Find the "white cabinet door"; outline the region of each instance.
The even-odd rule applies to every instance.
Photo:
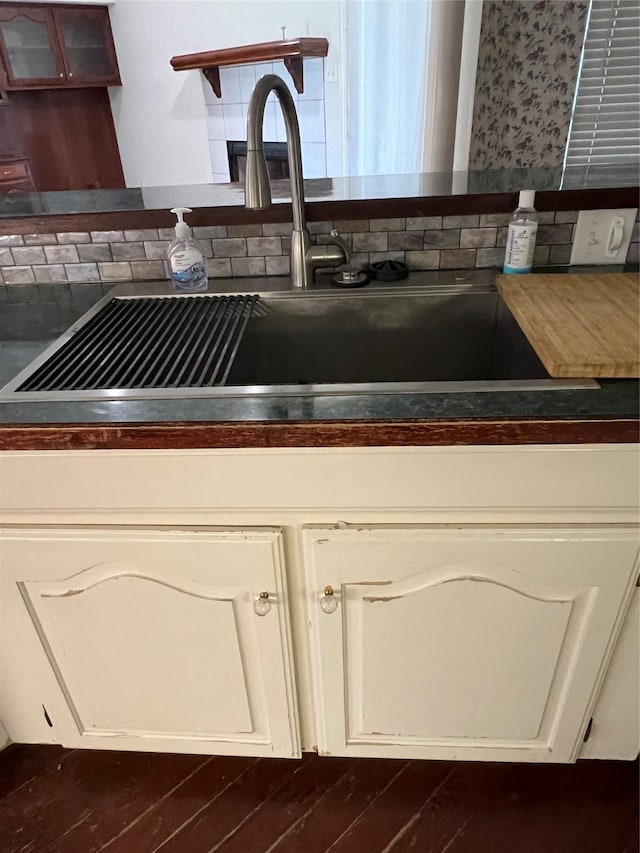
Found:
[[[558,529],[379,527],[307,528],[304,539],[319,745],[322,754],[555,762],[575,760],[604,668],[637,573],[637,533],[630,529]]]
[[[634,760],[640,751],[640,589],[636,588],[626,615],[596,704],[592,714],[593,720],[589,738],[580,751],[579,758],[616,759]]]
[[[0,539],[0,563],[2,615],[2,682],[12,690],[0,700],[0,714],[14,740],[57,740],[71,746],[293,757],[300,754],[295,705],[281,533],[276,530],[96,530],[4,531]]]

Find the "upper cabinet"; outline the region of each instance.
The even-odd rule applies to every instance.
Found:
[[[0,57],[6,82],[1,85],[8,90],[121,85],[107,7],[13,5],[4,3],[0,8]]]

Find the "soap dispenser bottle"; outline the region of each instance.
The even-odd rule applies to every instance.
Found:
[[[197,244],[190,235],[189,227],[182,216],[186,213],[192,213],[191,209],[179,207],[171,210],[177,217],[177,223],[175,227],[175,239],[170,245],[167,251],[167,257],[172,281],[176,291],[185,292],[197,292],[206,291],[208,285],[204,259],[202,254]]]
[[[535,190],[524,190],[519,193],[518,207],[515,211],[508,226],[507,240],[503,272],[513,274],[530,273],[532,268],[536,237],[538,226],[538,215],[534,208]]]

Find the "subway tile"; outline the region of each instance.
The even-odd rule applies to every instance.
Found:
[[[263,223],[262,228],[262,232],[265,237],[288,236],[292,233],[292,223],[288,222],[282,223]],[[324,225],[330,223],[309,223],[307,227],[310,234],[322,233],[313,229],[313,225]]]
[[[358,252],[352,254],[350,263],[353,268],[358,269],[362,269],[366,268],[369,264],[370,260],[370,255],[366,252]]]
[[[508,225],[512,217],[512,212],[508,213],[498,213],[484,214],[480,216],[480,227],[499,227]]]
[[[557,211],[555,214],[555,218],[554,220],[556,224],[572,224],[577,222],[578,218],[578,211]]]
[[[68,245],[64,246],[46,246],[44,249],[46,257],[48,263],[52,264],[61,263],[75,263],[79,262],[79,257],[77,247],[73,245]]]
[[[101,280],[108,281],[116,281],[131,280],[131,268],[129,263],[125,262],[107,262],[98,264],[99,272]]]
[[[406,231],[406,222],[405,218],[383,218],[379,219],[370,219],[370,230],[375,232],[390,231]]]
[[[121,261],[134,260],[138,261],[146,259],[145,248],[143,242],[125,242],[123,243],[115,243],[111,245],[112,256],[114,261]]]
[[[311,222],[307,225],[310,235],[329,234],[334,226],[332,221],[319,221],[317,222]],[[288,233],[290,234],[292,230],[292,223],[281,223],[283,228],[286,224],[288,227],[288,232],[277,232],[283,234]],[[263,233],[267,236],[266,226],[263,224]]]
[[[233,239],[212,239],[212,245],[214,258],[235,257],[245,257],[247,254],[247,246],[246,239],[242,238],[237,238]]]
[[[284,236],[281,238],[282,246],[282,254],[289,256],[291,252],[291,244],[292,238],[290,233],[288,236]]]
[[[172,242],[176,238],[175,231],[175,226],[171,228],[158,228],[158,239],[167,241]]]
[[[475,267],[476,259],[476,253],[475,249],[460,249],[456,250],[443,250],[440,254],[440,269],[470,268]]]
[[[497,228],[463,228],[460,233],[460,248],[492,247],[496,246]]]
[[[496,246],[501,247],[506,247],[507,242],[508,226],[498,227],[497,231]]]
[[[170,241],[158,240],[160,241],[145,241],[144,246],[146,258],[148,260],[165,260]]]
[[[449,229],[445,230],[425,230],[424,234],[423,249],[437,249],[444,248],[449,249],[454,248],[458,248],[460,239],[460,231],[457,229]]]
[[[163,262],[161,260],[151,261],[141,261],[133,260],[130,265],[133,280],[151,280],[164,279],[166,276]]]
[[[371,264],[382,261],[383,262],[389,260],[401,262],[405,261],[405,251],[391,251],[387,252],[370,252],[370,262]]]
[[[89,232],[60,232],[55,235],[59,244],[66,244],[73,243],[71,244],[90,243],[91,240]]]
[[[369,232],[369,219],[364,220],[336,220],[334,224],[335,228],[342,233]]]
[[[554,211],[545,211],[543,212],[538,212],[538,220],[539,224],[553,224],[555,220],[555,215],[556,215]]]
[[[96,263],[80,263],[78,264],[70,264],[65,266],[67,277],[70,282],[90,282],[99,280],[99,273]]]
[[[23,241],[26,246],[35,246],[54,245],[57,243],[56,234],[42,233],[40,234],[27,234],[23,235]]]
[[[210,278],[224,278],[231,277],[232,273],[231,268],[231,263],[229,258],[209,260],[207,263],[207,273]]]
[[[124,242],[124,235],[123,231],[113,230],[108,231],[94,231],[90,232],[92,242],[97,243],[105,243]]]
[[[247,237],[247,251],[249,256],[273,256],[282,254],[282,245],[280,237]]]
[[[158,233],[158,229],[135,229],[133,230],[125,230],[124,233],[125,242],[136,242],[155,241],[159,239]]]
[[[266,275],[289,275],[290,271],[290,258],[287,256],[281,255],[279,256],[271,256],[265,258],[265,267]]]
[[[550,247],[542,245],[537,245],[534,250],[533,262],[534,266],[543,266],[549,264]]]
[[[353,249],[354,252],[387,251],[388,246],[388,232],[369,232],[361,233],[355,232],[352,237]]]
[[[439,216],[430,216],[426,217],[408,217],[406,220],[406,231],[433,229],[440,229],[443,225],[443,217]]]
[[[24,245],[24,241],[22,235],[0,235],[0,247],[7,247],[20,246]]]
[[[12,267],[3,267],[3,276],[5,284],[22,284],[35,283],[35,277],[31,266],[16,266]]]
[[[5,283],[2,271],[2,269],[0,266],[0,285],[4,285]]]
[[[388,246],[389,250],[422,250],[423,246],[423,231],[398,231],[396,232],[390,232],[388,236]]]
[[[227,225],[217,225],[215,226],[201,226],[193,228],[193,235],[195,239],[202,239],[225,238],[228,236],[227,231]]]
[[[263,232],[261,224],[240,224],[238,225],[231,225],[227,226],[228,237],[231,238],[254,237],[261,237]]]
[[[548,262],[551,264],[560,264],[562,265],[569,264],[571,256],[571,252],[572,248],[571,245],[551,245],[549,248],[549,255]]]
[[[213,254],[212,245],[211,239],[202,239],[202,238],[195,241],[200,249],[201,252],[204,258],[207,259],[213,258]]]
[[[77,248],[80,262],[103,262],[112,260],[111,246],[108,244],[90,244],[86,245],[80,244]]]
[[[252,276],[265,275],[265,257],[239,258],[234,256],[231,261],[232,272],[233,276]]]
[[[14,258],[9,248],[0,247],[0,266],[11,266],[15,264]]]
[[[438,269],[440,260],[440,252],[436,250],[428,251],[407,251],[405,254],[405,261],[410,268],[417,269]]]
[[[476,255],[476,267],[479,268],[491,267],[502,268],[504,263],[504,249],[501,247],[494,247],[490,248],[478,248]]]
[[[16,265],[46,264],[47,260],[45,257],[44,249],[41,247],[32,246],[30,247],[14,247],[12,250],[12,254]]]
[[[55,264],[53,265],[46,265],[44,266],[34,265],[33,270],[36,282],[40,283],[67,282],[67,276],[65,268],[62,264]]]
[[[443,217],[442,226],[444,229],[453,228],[477,228],[479,225],[480,216],[476,214],[474,215],[451,215]]]
[[[566,244],[571,243],[572,239],[573,226],[569,223],[564,225],[540,225],[537,233],[536,242],[541,245]]]

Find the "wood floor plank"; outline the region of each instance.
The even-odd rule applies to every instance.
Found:
[[[150,850],[170,835],[182,822],[180,810],[171,806],[176,802],[189,806],[183,797],[174,798],[179,791],[186,789],[188,797],[193,791],[193,782],[205,777],[212,788],[217,777],[222,777],[230,766],[227,762],[238,764],[248,760],[204,757],[194,768],[190,760],[185,771],[182,761],[175,761],[175,757],[160,765],[156,754],[144,754],[141,766],[119,785],[106,788],[96,797],[91,800],[91,812],[73,826],[51,846],[51,853],[95,853],[102,850],[117,851]],[[132,841],[124,841],[130,832]]]
[[[228,835],[234,831],[242,821],[264,802],[282,785],[298,774],[304,765],[304,761],[292,761],[284,759],[260,759],[224,791],[223,795],[212,801],[167,841],[157,848],[158,853],[208,853]]]
[[[388,759],[368,759],[358,763],[331,787],[318,790],[316,801],[298,821],[292,824],[290,828],[275,845],[269,853],[295,853],[300,850],[306,853],[325,853],[338,838],[345,833],[375,798],[381,795],[384,790],[407,765],[408,761]]]
[[[378,798],[374,798],[346,833],[339,838],[330,848],[331,853],[353,853],[356,849],[374,853],[384,850],[410,821],[423,809],[452,771],[452,763],[432,761],[412,761],[393,781]]]
[[[40,775],[50,767],[59,765],[69,755],[70,750],[57,746],[47,746],[24,744],[12,744],[0,752],[0,801],[7,795],[17,790],[24,784]]]
[[[245,853],[249,851],[264,851],[271,850],[273,846],[299,818],[303,817],[322,792],[333,786],[358,763],[356,759],[340,758],[321,758],[309,755],[298,772],[293,775],[266,800],[259,805],[235,831],[218,845],[211,848],[211,853]]]
[[[51,769],[37,778],[14,796],[7,796],[0,805],[0,850],[4,853],[38,853],[49,850],[69,829],[89,816],[109,792],[126,785],[128,780],[141,772],[148,758],[144,753],[77,750],[68,757],[59,771]],[[203,761],[203,756],[175,755],[155,756],[154,788],[150,795],[155,799]]]
[[[514,849],[521,853],[603,853],[623,853],[630,833],[638,836],[638,762],[581,761],[574,765],[520,765],[511,785],[495,808],[479,811],[450,846],[446,853],[513,853]]]
[[[516,764],[454,762],[449,776],[413,821],[407,823],[388,847],[394,853],[437,853],[448,848],[463,831],[478,811],[495,810],[497,806],[508,793],[519,769]]]
[[[242,757],[214,757],[199,768],[163,798],[159,800],[125,828],[111,835],[99,849],[105,853],[130,853],[134,851],[153,851],[191,820],[255,763],[257,759]],[[55,853],[71,853],[85,849],[81,843],[60,850],[56,849]]]

